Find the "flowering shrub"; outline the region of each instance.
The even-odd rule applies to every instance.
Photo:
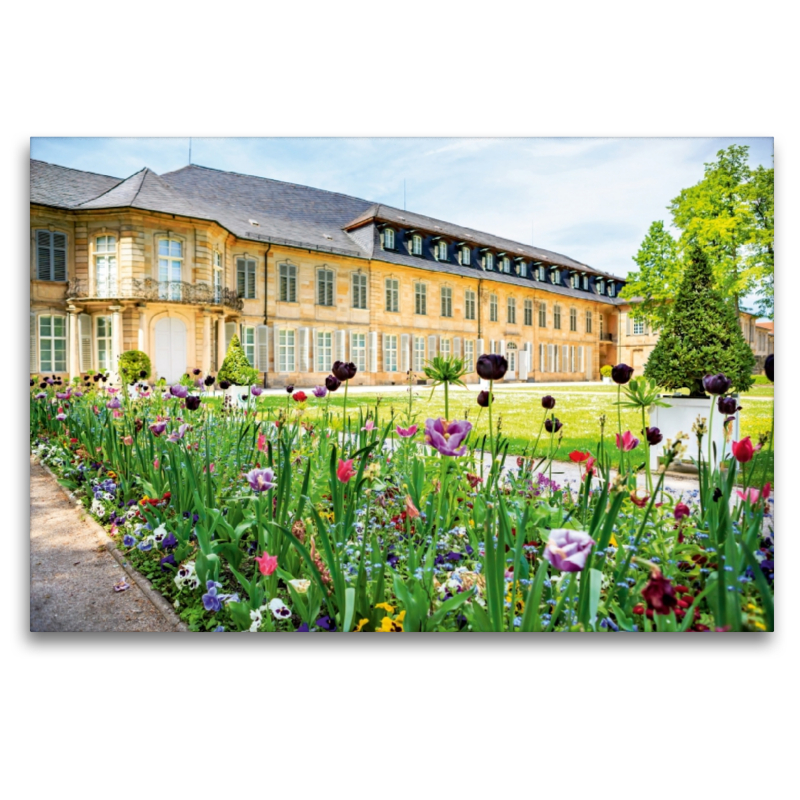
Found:
[[[552,454],[563,425],[554,415],[556,397],[531,410],[538,435],[532,450],[512,462],[498,423],[489,441],[477,438],[470,421],[450,419],[419,420],[378,407],[351,417],[329,413],[330,395],[356,375],[353,364],[337,363],[335,373],[310,396],[287,393],[287,407],[265,412],[251,393],[241,408],[206,401],[202,376],[193,395],[178,386],[152,392],[140,385],[128,393],[110,392],[102,381],[87,380],[74,392],[42,380],[30,388],[31,447],[107,528],[129,560],[153,582],[194,630],[325,632],[500,631],[660,631],[773,630],[773,536],[765,521],[770,509],[770,489],[756,473],[749,437],[707,457],[703,424],[696,425],[699,490],[680,497],[664,488],[664,470],[648,476],[643,490],[635,480],[659,434],[642,415],[642,431],[599,432],[597,447],[569,453],[581,474],[575,486],[552,480]],[[688,448],[687,436],[666,444],[667,464]],[[487,361],[484,369],[493,381],[504,365]]]

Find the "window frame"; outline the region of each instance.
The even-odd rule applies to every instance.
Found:
[[[94,293],[96,297],[111,298],[118,297],[118,238],[116,234],[102,233],[95,236],[93,246],[94,268]],[[101,288],[101,282],[99,278],[99,267],[101,259],[106,261],[106,275],[104,292]],[[113,250],[108,249],[108,239],[113,239]],[[100,249],[100,240],[104,240],[104,249]]]
[[[280,373],[292,373],[296,371],[296,338],[294,329],[279,329],[278,334],[278,358],[277,371]]]
[[[449,254],[448,245],[446,241],[440,238],[436,243],[435,256],[437,261],[446,262],[449,260]]]
[[[590,335],[593,331],[593,313],[591,309],[587,309],[585,315],[585,332]]]
[[[156,246],[158,269],[159,299],[180,301],[182,297],[183,269],[185,258],[185,242],[183,238],[163,234],[156,237]],[[179,255],[175,255],[172,251],[172,244],[179,245]],[[167,242],[167,253],[162,255],[161,244]],[[177,264],[178,278],[174,278],[174,271]],[[164,269],[166,273],[166,278],[162,277]]]
[[[256,364],[256,330],[255,326],[247,325],[241,325],[241,345],[250,366],[255,368]]]
[[[222,299],[223,275],[222,256],[218,250],[214,250],[212,256],[212,289],[215,303],[220,303]]]
[[[553,320],[554,324],[553,326],[555,330],[561,330],[561,308],[560,304],[554,304],[553,311]]]
[[[474,352],[474,341],[466,338],[463,343],[464,353],[464,363],[469,373],[474,372],[475,365]]]
[[[382,230],[382,246],[384,250],[396,250],[396,235],[394,229],[387,226]]]
[[[483,254],[482,258],[484,270],[489,271],[494,271],[494,253],[488,251]]]
[[[361,372],[367,372],[367,334],[364,332],[352,332],[350,338],[350,361],[356,365],[357,369]]]
[[[466,320],[476,320],[476,291],[469,289],[465,289],[465,310],[464,315]]]
[[[451,287],[447,286],[442,286],[440,290],[440,317],[452,318],[453,314],[453,308],[452,297],[453,291]]]
[[[490,322],[498,322],[498,296],[494,293],[490,293],[489,302]]]
[[[458,252],[459,263],[463,266],[469,266],[471,263],[471,248],[467,245],[460,245]]]
[[[33,251],[35,255],[35,276],[36,280],[61,283],[69,281],[69,236],[67,232],[59,230],[51,230],[47,228],[34,229],[34,240]],[[46,234],[49,242],[47,246],[48,258],[48,275],[43,277],[40,259],[43,248],[40,242],[40,234]],[[63,252],[63,278],[56,278],[56,251]],[[61,236],[64,240],[63,247],[56,247],[56,236]]]
[[[523,312],[524,319],[523,324],[526,326],[533,327],[533,301],[530,299],[524,299]]]
[[[645,335],[645,320],[641,317],[632,316],[632,321],[631,319],[632,327],[632,335],[636,336]]]
[[[335,282],[336,278],[334,270],[326,266],[323,266],[316,269],[316,305],[326,307],[335,307]]]
[[[113,339],[112,316],[100,314],[93,318],[93,333],[94,333],[96,360],[97,368],[102,372],[107,372],[114,369],[113,360]],[[102,320],[106,332],[102,336],[100,330]],[[104,346],[101,348],[101,341]],[[101,358],[101,351],[103,354]]]
[[[287,262],[283,262],[278,265],[278,302],[291,303],[297,303],[297,266]],[[294,299],[291,299],[293,293]]]
[[[314,366],[316,372],[330,372],[332,368],[334,348],[334,335],[333,331],[327,330],[317,330],[314,345],[314,351],[315,361]],[[323,355],[327,355],[327,359],[323,361]],[[329,337],[326,343],[324,337]]]
[[[570,307],[569,314],[569,332],[577,332],[578,327],[577,318],[577,308],[573,307]]]
[[[257,284],[257,260],[253,257],[246,255],[235,255],[237,287],[237,294],[242,299],[258,299]],[[243,286],[244,292],[240,291]]]
[[[398,338],[397,334],[384,334],[383,340],[384,350],[384,372],[399,372],[398,349]]]
[[[547,305],[546,301],[539,301],[537,310],[538,314],[538,327],[546,329],[547,325]]]
[[[425,364],[426,356],[426,344],[425,337],[421,336],[415,336],[413,341],[412,362],[414,372],[422,372]]]
[[[367,274],[357,271],[351,274],[351,307],[355,309],[364,310],[368,309],[368,300],[367,293],[368,285]],[[358,282],[359,286],[356,285]]]
[[[516,325],[516,299],[512,296],[507,297],[507,324],[512,325]]]
[[[37,319],[39,372],[53,374],[66,373],[68,369],[68,323],[66,315],[56,314],[38,314]],[[63,360],[56,360],[56,345],[56,341],[63,341]],[[55,319],[61,320],[63,325],[63,335],[55,335]],[[45,360],[42,346],[44,342],[50,342],[50,350],[49,361]],[[42,324],[45,319],[49,320],[50,332],[47,336],[42,331]],[[58,368],[63,362],[63,369]],[[44,367],[46,362],[49,367]]]
[[[395,278],[385,278],[385,311],[388,313],[399,313],[399,279]]]
[[[414,282],[415,308],[415,315],[427,316],[427,284],[420,281]]]
[[[423,249],[423,238],[420,234],[414,233],[411,237],[411,255],[421,256]]]

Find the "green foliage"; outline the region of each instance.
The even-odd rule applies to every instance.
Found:
[[[218,381],[226,380],[235,385],[246,386],[254,384],[259,379],[259,373],[249,362],[241,345],[238,335],[234,334],[232,338],[225,358],[217,376]]]
[[[734,389],[741,392],[750,388],[753,383],[752,371],[755,364],[755,358],[740,329],[736,312],[730,303],[726,303],[715,287],[709,260],[701,247],[692,244],[687,253],[687,266],[679,290],[662,329],[660,337],[645,366],[645,376],[664,388],[674,390],[688,387],[692,396],[704,396],[702,380],[705,375],[722,372],[732,380]]]
[[[601,376],[604,378],[610,378],[612,374],[613,369],[612,365],[608,364],[601,367],[600,370]]]
[[[464,360],[452,355],[447,356],[436,356],[425,364],[423,370],[427,378],[433,381],[433,387],[444,384],[445,392],[445,412],[449,415],[449,387],[453,385],[462,387],[466,386],[461,379],[468,372]]]
[[[152,368],[150,360],[146,353],[138,350],[130,350],[122,353],[119,357],[119,371],[123,382],[127,384],[140,380],[140,373],[144,371],[150,376]]]

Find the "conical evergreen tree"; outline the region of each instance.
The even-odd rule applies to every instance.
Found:
[[[238,335],[234,334],[229,345],[224,361],[217,375],[217,381],[226,380],[235,385],[242,386],[251,385],[258,381],[259,372],[251,366],[241,345]]]
[[[692,396],[704,396],[702,378],[709,374],[723,373],[730,379],[735,390],[741,392],[750,388],[754,382],[752,372],[755,365],[754,354],[742,335],[737,314],[732,304],[726,303],[714,286],[711,267],[705,254],[696,244],[691,244],[687,253],[687,264],[682,281],[658,340],[645,366],[645,376],[654,380],[662,387],[673,390],[688,388]]]

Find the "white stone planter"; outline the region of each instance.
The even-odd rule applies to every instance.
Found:
[[[609,385],[613,383],[612,378],[603,376],[601,380],[603,384],[605,384]]]
[[[655,406],[650,409],[650,426],[659,428],[664,440],[657,446],[650,447],[651,469],[658,468],[658,459],[663,453],[668,439],[674,441],[679,431],[688,434],[690,438],[687,443],[687,450],[680,462],[684,465],[691,465],[691,459],[698,459],[697,440],[692,428],[698,416],[705,418],[707,423],[710,414],[711,402],[710,398],[695,398],[662,396],[663,402],[669,403],[670,407],[666,408]],[[714,409],[711,434],[716,445],[717,460],[722,455],[724,439],[724,430],[723,425],[726,415],[720,413],[716,406],[717,398],[714,397]],[[739,416],[737,412],[731,428],[732,440],[739,440]],[[703,439],[703,457],[708,458],[708,434]],[[730,455],[730,442],[725,451]]]

